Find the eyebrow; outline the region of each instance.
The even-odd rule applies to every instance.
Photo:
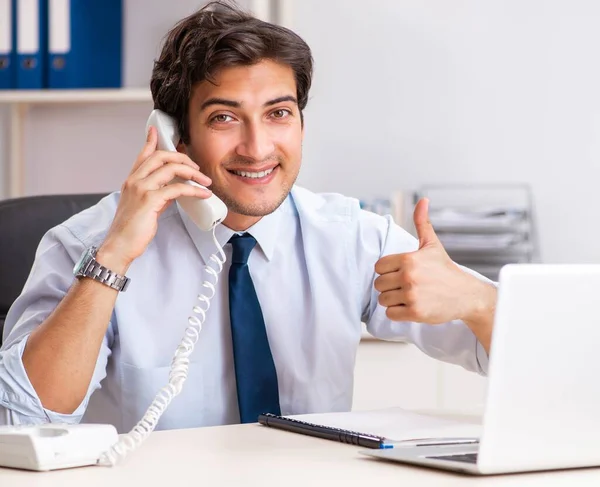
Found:
[[[213,97],[208,99],[201,104],[200,111],[203,111],[210,106],[215,105],[222,105],[227,106],[233,108],[240,108],[242,104],[238,101],[221,98],[217,98]],[[268,101],[264,103],[265,107],[274,105],[283,102],[287,101],[295,103],[297,105],[298,103],[296,97],[290,95],[286,95]]]
[[[296,97],[289,95],[285,95],[268,101],[264,103],[264,106],[270,106],[283,102],[287,101],[292,102],[297,105],[298,103]]]

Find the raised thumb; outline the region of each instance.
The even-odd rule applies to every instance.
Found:
[[[426,198],[421,198],[417,204],[414,211],[414,223],[419,241],[419,250],[427,246],[436,245],[440,244],[439,240],[429,219],[429,200]]]

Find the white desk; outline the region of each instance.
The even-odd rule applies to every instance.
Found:
[[[477,483],[482,485],[523,487],[530,486],[550,487],[600,486],[600,469],[590,469],[479,478],[378,461],[358,454],[357,447],[276,430],[253,424],[154,433],[141,448],[116,467],[91,467],[42,473],[20,471],[0,468],[0,486],[15,487],[79,487],[162,486],[171,487],[186,485],[197,487],[212,486],[275,486],[279,487],[355,486],[379,485],[392,486],[461,486]]]

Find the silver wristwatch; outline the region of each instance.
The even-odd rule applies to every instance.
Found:
[[[118,291],[126,291],[130,281],[128,277],[119,275],[98,263],[95,259],[98,249],[93,246],[88,248],[82,253],[81,257],[74,267],[73,272],[76,277],[88,277],[100,282]]]

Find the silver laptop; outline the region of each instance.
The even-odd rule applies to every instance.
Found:
[[[502,268],[499,280],[499,292],[488,374],[488,387],[481,436],[478,444],[466,445],[396,447],[388,450],[369,450],[361,453],[382,459],[480,475],[600,466],[600,265],[568,265],[512,264]]]

